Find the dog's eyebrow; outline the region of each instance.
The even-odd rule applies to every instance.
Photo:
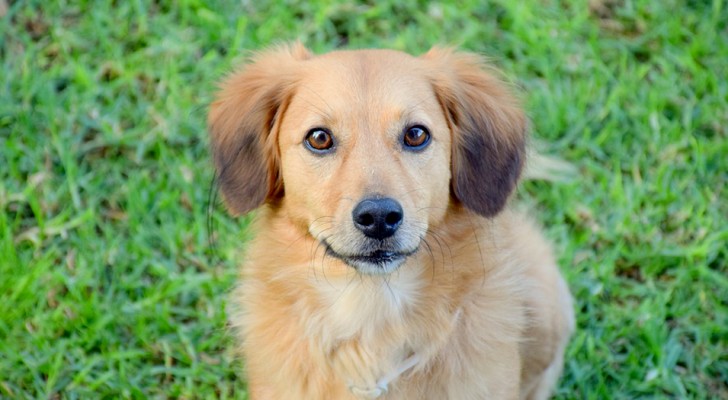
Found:
[[[411,126],[409,125],[418,124],[428,125],[430,121],[427,117],[427,113],[421,108],[417,107],[420,103],[419,103],[413,107],[409,107],[405,110],[400,113],[400,120],[404,121],[406,125]]]
[[[330,116],[333,114],[333,110],[325,98],[308,85],[300,85],[301,89],[304,89],[308,91],[313,94],[321,100],[328,110],[325,110],[313,103],[309,101],[303,96],[298,96],[303,100],[309,105],[321,114],[322,119],[328,122],[334,119]]]

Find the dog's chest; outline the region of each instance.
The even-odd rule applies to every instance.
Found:
[[[424,283],[419,275],[404,270],[395,275],[386,277],[370,277],[352,276],[345,280],[334,282],[318,282],[317,287],[325,307],[321,311],[332,340],[347,338],[359,335],[367,336],[368,331],[375,335],[377,330],[384,326],[391,328],[404,322],[407,314],[420,303]]]

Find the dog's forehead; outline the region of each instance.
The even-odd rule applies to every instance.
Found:
[[[365,50],[348,50],[336,51],[313,57],[311,61],[330,66],[336,65],[351,72],[366,75],[370,73],[389,71],[395,71],[403,69],[412,69],[421,64],[421,60],[406,53],[398,51],[385,49],[369,49]]]
[[[412,65],[419,62],[419,58],[415,57],[403,52],[389,49],[366,49],[362,50],[340,50],[327,53],[315,57],[312,59],[324,63],[330,63],[349,66],[355,66],[369,67],[386,66],[395,67],[402,64],[408,65]]]
[[[365,102],[371,107],[377,104],[384,106],[398,105],[403,107],[421,102],[423,97],[432,94],[431,86],[426,76],[426,70],[422,60],[402,52],[387,50],[354,50],[350,51],[337,51],[313,58],[303,65],[303,74],[301,95],[309,97],[306,101],[333,106],[338,105],[349,108],[356,103]],[[345,104],[334,104],[338,102]]]

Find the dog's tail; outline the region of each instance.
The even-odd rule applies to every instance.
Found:
[[[529,180],[544,180],[554,182],[570,182],[574,180],[579,173],[576,166],[562,159],[555,157],[543,155],[532,149],[529,153],[523,178]]]

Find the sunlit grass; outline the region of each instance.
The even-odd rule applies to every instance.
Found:
[[[576,297],[579,329],[569,349],[558,398],[728,398],[728,127],[728,14],[724,1],[612,1],[572,2],[510,1],[443,3],[392,1],[344,5],[313,1],[258,5],[254,2],[187,2],[12,2],[0,23],[0,365],[0,397],[19,398],[173,397],[198,398],[246,397],[225,316],[226,295],[234,284],[236,256],[244,245],[244,222],[228,218],[218,204],[211,214],[213,230],[209,236],[207,208],[212,171],[206,146],[206,107],[218,79],[249,52],[280,41],[300,39],[316,52],[346,47],[389,47],[419,54],[434,44],[448,44],[487,54],[520,87],[540,149],[569,161],[579,170],[578,178],[566,183],[526,182],[517,196],[532,209],[559,251],[562,268]]]

